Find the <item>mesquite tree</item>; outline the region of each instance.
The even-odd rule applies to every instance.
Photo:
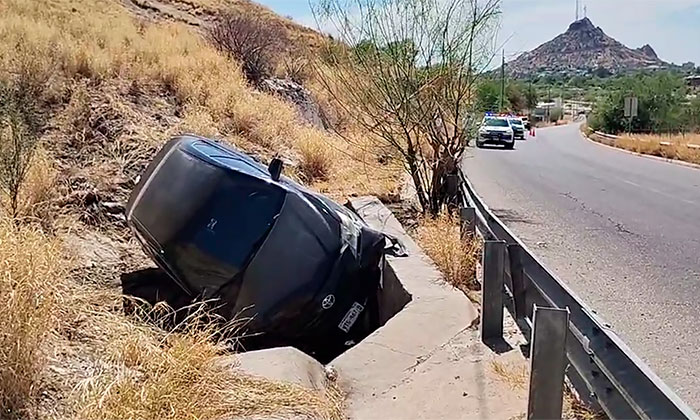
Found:
[[[21,189],[26,177],[39,141],[44,122],[44,117],[39,107],[40,87],[25,77],[21,77],[16,80],[6,81],[0,79],[0,191],[7,194],[10,215],[16,219],[19,214],[19,199]]]
[[[500,11],[500,0],[317,0],[312,6],[320,26],[334,34],[337,41],[330,43],[323,63],[317,66],[319,78],[332,97],[361,128],[381,147],[401,158],[415,185],[416,194],[424,212],[437,214],[450,199],[447,186],[449,176],[456,174],[461,157],[478,120],[474,104],[477,79],[489,66],[493,57],[495,37]]]

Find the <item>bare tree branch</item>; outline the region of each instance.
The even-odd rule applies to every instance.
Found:
[[[339,43],[329,45],[329,59],[317,65],[317,72],[323,85],[357,125],[362,128],[375,140],[401,157],[415,185],[419,201],[425,212],[437,213],[452,199],[446,190],[447,178],[456,172],[461,157],[476,123],[474,87],[479,76],[491,64],[501,0],[316,0],[312,5],[317,21],[332,25],[338,33]]]

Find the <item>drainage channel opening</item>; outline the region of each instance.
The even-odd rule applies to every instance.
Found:
[[[324,320],[313,320],[309,323],[301,312],[285,321],[290,323],[307,322],[309,333],[292,337],[285,334],[283,322],[275,322],[276,329],[268,330],[255,327],[266,324],[264,322],[252,323],[256,315],[242,316],[233,321],[235,328],[221,328],[226,331],[233,331],[228,338],[233,343],[232,350],[238,352],[288,346],[295,347],[325,364],[360,342],[376,330],[384,325],[411,301],[411,296],[404,288],[390,265],[385,262],[380,285],[360,309],[358,304],[350,308],[337,327],[337,332],[332,329],[320,332],[313,328]],[[185,322],[194,311],[199,310],[205,305],[208,312],[214,314],[207,322],[221,322],[223,327],[226,318],[221,315],[221,308],[225,306],[209,301],[202,303],[203,298],[189,295],[180,287],[161,268],[150,268],[127,273],[121,275],[123,293],[126,297],[124,301],[124,310],[129,314],[137,313],[163,328],[172,329]],[[162,311],[154,312],[149,309],[159,303],[165,303],[173,310],[166,317]],[[346,333],[350,330],[352,340],[338,341],[340,334]],[[326,306],[333,305],[330,298],[323,301]]]

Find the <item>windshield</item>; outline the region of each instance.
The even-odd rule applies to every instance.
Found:
[[[484,122],[484,126],[495,127],[508,127],[509,125],[507,120],[495,118],[487,118]]]
[[[133,218],[142,226],[146,236],[151,237],[154,243],[150,244],[168,264],[175,277],[182,280],[190,290],[199,292],[206,287],[217,288],[229,281],[244,270],[250,258],[260,247],[276,220],[285,199],[285,193],[283,189],[246,173],[213,165],[182,150],[176,150],[163,160],[158,170],[154,171],[133,211]]]
[[[522,122],[520,120],[512,119],[510,120],[509,120],[512,126],[513,125],[518,125],[518,126],[522,125]]]

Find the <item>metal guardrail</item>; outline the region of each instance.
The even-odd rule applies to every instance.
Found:
[[[503,332],[503,305],[510,311],[525,336],[529,339],[533,323],[534,308],[544,307],[565,309],[569,312],[568,335],[561,345],[566,347],[566,358],[569,364],[566,375],[574,389],[583,400],[595,403],[611,418],[620,419],[700,419],[697,414],[672,391],[621,339],[616,333],[563,282],[542,264],[520,239],[515,236],[488,208],[463,173],[460,173],[464,208],[461,215],[468,217],[473,214],[475,220],[465,222],[480,232],[485,239],[482,323],[482,336],[492,338]],[[533,358],[533,376],[535,376],[535,366]],[[538,369],[547,369],[546,364]]]
[[[620,137],[618,136],[598,131],[593,131],[594,134],[604,137],[612,139],[617,139]]]

